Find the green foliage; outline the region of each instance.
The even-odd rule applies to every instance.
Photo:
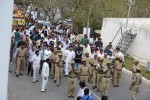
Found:
[[[132,69],[132,67],[134,60],[133,58],[130,58],[126,56],[125,59],[125,68],[131,71]],[[150,73],[148,73],[145,66],[141,66],[141,72],[142,76],[150,80]]]
[[[51,7],[49,8],[54,9],[58,8],[60,10],[62,17],[62,19],[69,18],[71,18],[72,19],[74,23],[74,27],[81,32],[82,28],[87,26],[88,19],[89,17],[90,18],[89,22],[90,22],[90,26],[92,29],[93,32],[96,29],[101,29],[102,25],[103,18],[125,18],[127,17],[128,7],[127,2],[128,0],[27,0],[30,2],[40,8],[44,8]],[[133,6],[131,10],[131,16],[129,17],[150,17],[150,0],[135,0],[135,4]],[[92,4],[93,4],[91,12],[91,14],[88,13],[90,9]],[[18,1],[23,1],[21,0],[15,0]]]

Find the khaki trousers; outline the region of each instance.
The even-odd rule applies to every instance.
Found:
[[[97,82],[97,71],[95,70],[93,70],[93,86],[96,86]]]
[[[97,73],[97,90],[100,90],[101,84],[100,83],[102,80],[102,74]]]
[[[94,68],[91,66],[90,65],[90,69],[91,77],[90,75],[89,80],[92,84],[93,80],[93,72]]]
[[[108,96],[108,91],[110,83],[110,78],[108,78],[102,77],[102,96]]]
[[[122,71],[119,71],[115,69],[114,72],[114,85],[119,85],[120,84],[121,74]]]
[[[51,63],[51,70],[50,74],[52,79],[54,78],[55,70],[55,64]]]
[[[59,85],[60,84],[60,80],[62,76],[63,72],[63,68],[61,68],[57,66],[56,65],[56,70],[55,68],[56,71],[55,76],[56,80],[55,78],[57,84]]]
[[[25,57],[18,57],[17,60],[17,65],[16,74],[21,74],[22,70],[25,66]]]
[[[74,96],[76,83],[76,78],[72,78],[68,77],[68,96]]]
[[[134,85],[131,90],[132,98],[132,100],[136,100],[137,93],[138,91],[139,85]]]
[[[80,77],[80,81],[85,82],[86,88],[88,85],[88,80],[89,76],[85,76],[81,75]]]

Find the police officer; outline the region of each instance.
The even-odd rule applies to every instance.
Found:
[[[88,80],[90,73],[90,68],[87,64],[87,59],[85,58],[82,59],[82,64],[79,68],[78,75],[78,79],[83,82],[85,82],[85,83],[87,87],[88,81]]]
[[[139,61],[134,61],[134,63],[132,67],[132,79],[133,77],[136,73],[136,69],[139,68],[140,68]]]
[[[51,79],[54,79],[55,73],[55,58],[57,54],[57,48],[55,48],[54,51],[51,56],[51,69],[50,76],[51,74]]]
[[[137,67],[136,72],[133,77],[132,82],[129,88],[130,91],[131,89],[132,99],[132,100],[136,100],[136,97],[138,92],[139,86],[142,82],[142,75],[139,73],[141,73],[141,69],[139,67],[138,69]]]
[[[107,62],[107,65],[103,67],[103,71],[102,84],[102,96],[107,96],[108,98],[108,91],[110,83],[110,79],[111,71],[110,66],[110,62]]]
[[[93,89],[97,88],[96,87],[96,85],[97,81],[96,83],[97,79],[97,72],[96,67],[98,63],[98,61],[97,54],[94,54],[94,58],[92,59],[91,60],[91,71],[93,84]]]
[[[121,57],[117,57],[115,62],[114,65],[114,87],[119,87],[120,80],[123,66],[123,61]]]
[[[56,63],[56,70],[55,68],[56,72],[55,75],[56,75],[55,79],[56,77],[56,82],[58,88],[60,84],[60,80],[61,78],[63,73],[64,63],[64,59],[62,57],[62,53],[58,53],[58,57]]]
[[[98,60],[98,64],[96,68],[97,72],[97,92],[101,91],[100,90],[100,85],[101,87],[100,83],[102,79],[103,73],[103,66],[104,66],[103,62],[103,58],[100,58],[99,56]]]
[[[25,63],[26,59],[25,56],[26,58],[26,52],[25,45],[21,45],[18,50],[17,55],[17,60],[16,58],[17,62],[16,75],[16,77],[19,77],[19,74],[22,75],[22,70],[23,66],[24,68],[25,66],[26,61]],[[22,68],[21,67],[22,65]]]
[[[74,98],[75,89],[76,83],[77,71],[75,69],[75,62],[73,61],[72,60],[71,65],[69,68],[69,72],[68,83],[68,98]]]

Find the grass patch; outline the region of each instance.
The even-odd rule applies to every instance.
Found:
[[[125,56],[125,68],[131,71],[132,69],[132,67],[134,60],[133,58],[129,58],[128,56]],[[150,73],[148,72],[147,71],[146,67],[145,66],[141,66],[141,72],[142,76],[148,79],[149,81],[150,79]]]

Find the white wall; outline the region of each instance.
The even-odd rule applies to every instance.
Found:
[[[136,59],[140,60],[142,62],[147,63],[147,61],[150,61],[150,52],[149,54],[150,50],[150,19],[148,18],[130,18],[129,21],[128,29],[131,29],[132,27],[132,32],[135,33],[137,33],[137,35],[133,42],[128,50],[128,53]],[[123,28],[123,33],[125,30],[125,28],[126,18],[105,18],[104,20],[103,18],[103,23],[101,35],[104,43],[104,47],[105,46],[110,42],[111,42],[119,29],[122,24]],[[121,32],[120,31],[113,43],[113,47],[115,47],[119,40],[121,36]]]

